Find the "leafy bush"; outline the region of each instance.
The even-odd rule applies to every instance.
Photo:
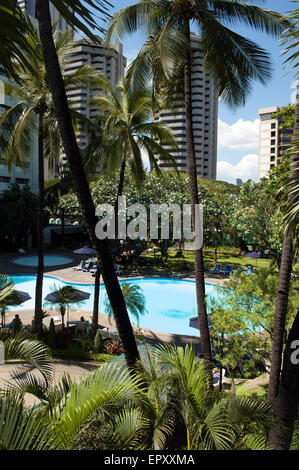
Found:
[[[123,349],[121,341],[119,339],[113,340],[112,340],[106,343],[104,348],[107,353],[113,355],[119,355],[123,353]]]
[[[113,357],[112,355],[104,353],[96,353],[79,350],[73,347],[69,347],[65,349],[56,349],[52,350],[52,357],[59,359],[65,359],[84,360],[93,361],[102,363],[110,361]]]

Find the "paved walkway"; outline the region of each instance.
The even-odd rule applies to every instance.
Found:
[[[74,381],[79,382],[90,372],[100,367],[100,364],[69,361],[59,361],[53,360],[53,382],[57,384],[65,373],[68,373]],[[11,372],[17,372],[18,378],[22,378],[28,371],[38,376],[39,372],[29,364],[23,361],[10,361],[0,366],[0,389],[5,389],[7,382],[11,382]],[[25,394],[26,405],[32,406],[40,401],[40,400],[30,394]]]

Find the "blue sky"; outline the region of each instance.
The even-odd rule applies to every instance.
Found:
[[[256,83],[244,106],[233,110],[228,108],[225,104],[219,102],[219,111],[217,171],[217,179],[223,179],[234,183],[236,177],[240,177],[245,181],[249,178],[257,180],[258,129],[258,109],[270,106],[283,106],[294,101],[294,75],[283,67],[284,59],[281,55],[283,48],[277,39],[243,26],[233,28],[239,33],[251,39],[268,51],[271,55],[273,66],[272,78],[266,86]],[[145,33],[139,32],[123,39],[124,54],[130,62],[135,57],[145,38]],[[293,1],[283,0],[255,0],[250,3],[283,13],[295,9],[297,5]],[[115,0],[113,12],[136,2],[136,0]]]

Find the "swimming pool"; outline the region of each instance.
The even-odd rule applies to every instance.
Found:
[[[59,266],[65,264],[71,263],[73,259],[65,256],[55,255],[45,255],[44,258],[44,266],[48,267],[51,266]],[[20,256],[22,257],[15,258],[11,261],[15,264],[26,266],[35,267],[39,266],[38,265],[38,257],[36,256]]]
[[[189,327],[189,318],[196,316],[196,294],[194,281],[169,279],[163,278],[146,278],[144,279],[132,279],[120,282],[128,282],[133,283],[141,287],[145,296],[147,313],[140,317],[140,326],[162,332],[169,333],[197,336],[199,330]],[[72,285],[80,290],[91,293],[89,300],[84,301],[78,308],[75,304],[74,309],[79,310],[81,309],[93,311],[94,288],[94,284],[77,284],[64,282],[52,277],[45,276],[43,287],[43,299],[50,292],[54,285],[58,288],[67,285]],[[34,309],[34,303],[36,276],[24,275],[19,276],[10,276],[14,281],[16,285],[16,289],[27,292],[31,295],[31,299],[18,306],[16,310],[29,309]],[[209,299],[217,295],[216,286],[210,284],[206,284],[207,307],[209,312]],[[104,313],[105,286],[101,283],[99,311]],[[131,322],[136,324],[135,318],[130,315]]]

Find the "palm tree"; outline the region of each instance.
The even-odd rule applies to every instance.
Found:
[[[38,132],[38,170],[39,192],[36,225],[38,261],[35,297],[34,329],[40,336],[42,332],[42,294],[44,263],[43,232],[44,186],[44,159],[47,158],[51,167],[59,156],[62,147],[51,96],[48,90],[48,81],[38,33],[27,15],[28,31],[27,40],[34,52],[26,55],[29,66],[15,63],[14,68],[21,86],[7,85],[7,92],[11,94],[17,99],[17,103],[4,111],[0,117],[0,128],[2,132],[1,147],[4,153],[9,168],[13,162],[21,167],[32,154],[32,134]],[[65,85],[67,90],[79,83],[85,83],[93,78],[95,74],[93,67],[85,66],[75,72],[65,76]],[[56,37],[56,50],[60,61],[71,44],[72,34],[69,30]],[[73,111],[73,119],[83,119],[78,112]]]
[[[54,306],[54,305],[58,306],[61,315],[63,328],[64,328],[64,319],[67,309],[73,304],[79,305],[83,301],[78,299],[78,295],[80,292],[74,287],[69,285],[59,288],[54,285],[51,289],[53,296],[53,300],[46,301],[44,305],[50,305]]]
[[[108,79],[104,76],[99,76],[99,83],[103,89],[103,94],[95,96],[90,103],[101,111],[101,115],[95,124],[95,129],[100,129],[104,121],[104,126],[100,141],[98,137],[93,141],[86,154],[86,161],[85,168],[87,172],[95,168],[96,162],[100,163],[104,172],[110,172],[120,167],[119,182],[115,205],[115,213],[116,233],[118,233],[118,198],[122,195],[125,178],[125,171],[127,166],[131,167],[131,172],[138,185],[142,184],[145,174],[142,158],[142,150],[146,151],[152,165],[161,176],[161,171],[156,161],[154,153],[158,153],[163,160],[173,164],[171,155],[161,144],[176,148],[177,144],[169,129],[159,123],[150,122],[153,105],[152,95],[145,91],[140,92],[132,90],[125,78],[121,80],[115,90]],[[95,277],[95,300],[93,312],[93,329],[94,335],[97,327],[100,270],[98,270]]]
[[[226,0],[197,1],[185,0],[141,0],[140,2],[124,9],[115,14],[112,20],[107,37],[108,41],[114,36],[120,39],[126,34],[134,32],[140,26],[148,29],[149,36],[132,67],[131,74],[133,79],[139,83],[151,73],[157,89],[162,84],[168,83],[168,89],[173,88],[174,78],[184,83],[184,98],[186,121],[186,133],[188,168],[192,209],[193,228],[195,223],[195,209],[199,202],[192,122],[191,79],[192,60],[191,55],[190,24],[192,20],[200,31],[201,41],[204,52],[204,66],[213,76],[221,98],[231,106],[236,106],[245,102],[245,98],[251,90],[253,79],[266,83],[270,76],[270,61],[267,53],[255,43],[230,30],[225,24],[242,22],[256,29],[277,36],[282,32],[284,25],[279,21],[283,18],[277,13],[239,1],[233,2]],[[211,363],[211,350],[205,303],[204,269],[202,248],[195,250],[195,270],[197,301],[200,335],[203,357]]]
[[[98,240],[95,234],[95,229],[97,222],[94,205],[85,173],[79,148],[77,144],[60,67],[52,35],[51,20],[48,0],[37,0],[36,9],[43,52],[49,85],[51,92],[63,145],[72,178],[73,184],[85,221],[89,238],[102,264],[102,273],[107,292],[113,311],[120,338],[124,349],[127,362],[130,367],[134,366],[139,355],[132,328],[115,271],[107,242]],[[80,1],[75,2],[68,0],[55,0],[55,6],[68,21],[70,25],[75,25],[89,35],[93,40],[97,40],[88,30],[88,26],[97,27],[96,23],[89,11]],[[96,7],[98,11],[105,10],[107,3],[90,0],[86,0],[85,4]],[[82,19],[86,22],[87,26],[82,23]],[[78,13],[78,18],[72,13]],[[69,6],[70,10],[64,7]]]
[[[294,424],[298,414],[299,379],[298,364],[292,360],[293,344],[298,338],[299,330],[299,313],[298,311],[288,337],[284,352],[283,347],[286,317],[288,308],[288,301],[294,251],[294,242],[298,230],[299,168],[298,138],[299,132],[299,84],[298,82],[295,106],[293,141],[292,147],[288,152],[291,156],[290,174],[287,195],[287,209],[285,217],[286,224],[283,243],[282,259],[280,268],[274,319],[272,355],[268,395],[268,399],[274,406],[276,425],[272,428],[269,439],[274,448],[280,450],[288,450],[291,443],[294,428]],[[282,43],[287,46],[283,53],[291,53],[286,60],[292,66],[298,78],[298,52],[296,48],[298,41],[298,30],[294,29],[287,32]],[[297,26],[299,15],[299,8],[289,14],[288,18],[292,23],[293,28]]]
[[[5,327],[5,312],[6,306],[11,305],[11,299],[14,294],[14,283],[12,279],[10,279],[5,275],[1,274],[0,277],[0,301],[1,317],[1,321],[2,327]]]
[[[0,0],[0,41],[1,45],[0,56],[0,68],[6,72],[12,75],[15,80],[19,80],[15,71],[14,64],[15,61],[29,65],[24,51],[32,51],[29,44],[26,39],[25,33],[27,32],[27,24],[22,15],[17,0]]]
[[[128,374],[127,368],[123,366],[121,358],[114,360],[91,373],[79,383],[64,380],[59,386],[45,388],[42,381],[30,374],[20,379],[16,386],[16,390],[22,393],[29,392],[41,399],[43,404],[37,409],[38,417],[48,416],[49,426],[61,439],[60,449],[161,450],[165,449],[212,450],[253,449],[265,449],[268,430],[273,421],[271,405],[262,399],[209,391],[209,381],[203,360],[197,360],[191,347],[179,348],[169,345],[165,347],[153,348],[144,354],[137,373],[133,376]]]
[[[107,78],[102,75],[100,82],[103,88],[103,93],[92,98],[91,104],[98,107],[101,113],[105,113],[99,119],[105,123],[102,138],[102,142],[97,151],[102,156],[100,162],[104,171],[113,171],[120,166],[120,173],[117,197],[122,196],[126,166],[128,165],[138,185],[144,180],[145,172],[142,160],[142,149],[148,153],[150,163],[161,176],[161,171],[154,154],[159,154],[161,159],[174,165],[174,161],[169,151],[162,146],[167,145],[173,148],[177,148],[177,143],[171,131],[163,124],[150,121],[154,104],[152,94],[145,91],[138,91],[130,88],[129,83],[125,78],[121,79],[115,90]]]
[[[137,323],[139,323],[139,317],[147,313],[146,308],[146,302],[145,297],[142,290],[140,286],[127,282],[122,282],[121,288],[126,306],[128,311],[132,315],[136,318]],[[113,315],[113,313],[109,300],[106,295],[104,302],[105,312],[109,315]]]

